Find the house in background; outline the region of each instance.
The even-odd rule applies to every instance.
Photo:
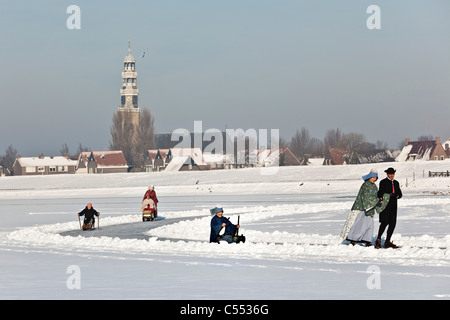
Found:
[[[168,149],[160,149],[146,150],[144,166],[146,172],[173,171],[200,170],[224,169],[225,159],[224,155],[219,154],[203,153],[200,148],[170,148]]]
[[[81,152],[78,159],[77,164],[77,168],[76,173],[86,173],[90,174],[95,173],[124,173],[128,172],[129,167],[126,161],[122,151],[89,151],[85,152]]]
[[[172,154],[171,149],[152,149],[147,151],[144,156],[144,167],[146,172],[154,172],[163,171],[172,159]]]
[[[284,148],[280,148],[279,152],[280,154],[280,158],[279,165],[282,166],[294,166],[301,165],[305,164],[305,160],[307,164],[316,163],[315,160],[310,159],[306,160],[307,159],[300,160],[288,147],[282,147]],[[322,162],[319,164],[322,164],[323,160],[322,158]]]
[[[68,157],[62,156],[46,156],[42,154],[38,157],[22,157],[18,155],[13,165],[14,175],[47,175],[62,174],[75,173],[75,169],[78,161],[72,160]]]
[[[323,164],[326,165],[342,165],[347,164],[349,163],[350,155],[350,151],[349,149],[341,148],[328,148],[327,153],[326,151],[325,158]]]
[[[448,156],[441,143],[439,137],[436,137],[436,140],[426,141],[410,141],[408,137],[405,141],[405,145],[400,153],[395,160],[399,162],[421,160],[426,160],[424,161],[433,160],[443,160],[449,157]]]
[[[203,170],[207,169],[207,165],[204,161],[202,152],[200,148],[170,148],[171,158],[166,167],[164,171],[176,171],[199,170]]]
[[[444,142],[442,144],[443,147],[445,152],[446,152],[447,156],[447,158],[450,158],[450,138],[448,139]]]
[[[158,150],[147,150],[144,155],[144,168],[145,172],[153,172],[155,167],[155,160],[158,154]]]
[[[384,162],[391,162],[395,160],[394,156],[391,150],[387,149],[360,150],[353,150],[345,148],[329,148],[324,160],[323,165],[336,165],[359,164],[377,163]]]
[[[294,154],[288,147],[284,147],[277,149],[265,148],[257,150],[257,162],[256,166],[268,167],[273,166],[297,166],[306,164],[306,159],[300,159],[296,156]]]

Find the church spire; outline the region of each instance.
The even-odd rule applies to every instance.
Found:
[[[136,60],[131,54],[131,42],[128,38],[128,54],[124,57],[122,76],[122,86],[120,90],[121,102],[118,111],[121,115],[123,128],[132,128],[133,134],[133,139],[134,139],[136,130],[139,125],[140,117],[140,110],[138,106],[138,99],[137,78],[137,73],[135,67]]]
[[[131,54],[131,41],[132,40],[128,39],[128,53],[124,60],[124,68],[122,74],[122,87],[120,91],[121,97],[121,108],[132,109],[138,109],[138,100],[137,77],[137,73],[135,67],[136,60]]]

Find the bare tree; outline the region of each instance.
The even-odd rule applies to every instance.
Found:
[[[296,133],[292,139],[289,147],[292,152],[296,155],[302,158],[306,158],[312,156],[321,156],[323,153],[324,145],[322,141],[316,138],[310,136],[308,129],[302,127],[301,130],[297,130]]]
[[[91,149],[88,147],[83,146],[80,142],[79,145],[77,149],[77,153],[75,154],[79,155],[82,152],[88,151]]]
[[[134,129],[130,122],[124,120],[124,113],[118,111],[113,114],[113,123],[110,129],[111,137],[110,146],[110,150],[120,150],[122,151],[127,162],[130,165],[134,164],[132,152],[133,148],[133,141]]]
[[[154,119],[149,110],[145,108],[141,110],[139,125],[136,132],[136,137],[132,152],[133,152],[133,157],[134,163],[136,168],[141,168],[144,163],[144,155],[147,150],[156,148],[155,136],[154,123]]]
[[[12,145],[9,145],[5,151],[5,154],[2,159],[1,164],[3,167],[6,175],[13,175],[13,165],[17,157],[18,152],[17,151]]]
[[[64,143],[61,148],[60,150],[60,154],[63,156],[69,155],[69,148],[67,144],[68,143]]]
[[[342,148],[344,147],[342,139],[343,135],[343,134],[338,127],[337,129],[331,129],[326,132],[324,140],[324,144],[326,149],[331,148]]]
[[[432,136],[434,135],[422,135],[420,136],[419,136],[417,141],[433,141],[436,139]]]
[[[367,143],[365,136],[363,134],[355,133],[349,133],[342,136],[342,145],[346,148],[353,150],[356,150],[361,148],[365,146]]]
[[[154,121],[153,117],[148,109],[142,109],[139,119],[139,125],[136,127],[132,124],[130,115],[125,112],[115,112],[113,116],[113,123],[110,129],[111,136],[110,145],[110,150],[121,150],[128,164],[138,168],[142,167],[144,160],[144,153],[146,150],[155,148],[156,144],[155,142]]]
[[[383,150],[381,149],[386,149],[388,148],[388,144],[385,142],[381,140],[377,140],[375,144],[376,149]]]

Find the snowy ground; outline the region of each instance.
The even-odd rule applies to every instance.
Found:
[[[224,292],[233,292],[232,299],[450,299],[450,204],[450,178],[428,178],[428,171],[447,171],[450,167],[450,161],[325,167],[281,167],[275,172],[258,168],[201,172],[86,175],[71,175],[47,177],[16,177],[0,178],[0,299],[84,299],[93,295],[97,299],[220,299]],[[403,248],[377,250],[370,248],[342,245],[339,234],[362,181],[361,177],[374,166],[384,178],[384,170],[389,166],[394,166],[405,197],[399,201],[398,224],[393,240]],[[210,208],[220,203],[225,209],[225,216],[235,223],[240,215],[241,231],[247,238],[245,245],[208,244]],[[159,210],[162,221],[142,223],[139,211],[140,202],[148,184],[155,184],[160,201]],[[91,201],[101,213],[100,230],[78,236],[79,223],[75,214]],[[378,228],[378,217],[375,217],[375,232]]]

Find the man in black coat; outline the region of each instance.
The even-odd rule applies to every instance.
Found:
[[[79,213],[78,212],[78,216],[84,216],[84,219],[83,230],[89,226],[89,228],[93,228],[93,227],[95,224],[95,220],[94,216],[96,216],[98,217],[100,213],[95,210],[92,205],[92,203],[88,203],[86,207]],[[90,226],[89,224],[90,222]]]
[[[378,234],[377,239],[375,245],[377,248],[381,248],[381,237],[385,230],[388,225],[387,235],[384,246],[387,248],[391,247],[394,248],[399,248],[391,242],[391,237],[394,231],[396,225],[397,217],[397,200],[402,197],[402,193],[398,181],[394,179],[396,171],[392,168],[388,168],[386,171],[387,177],[380,181],[378,195],[379,198],[382,198],[385,193],[389,194],[390,198],[387,207],[381,212],[379,217],[380,225]]]

